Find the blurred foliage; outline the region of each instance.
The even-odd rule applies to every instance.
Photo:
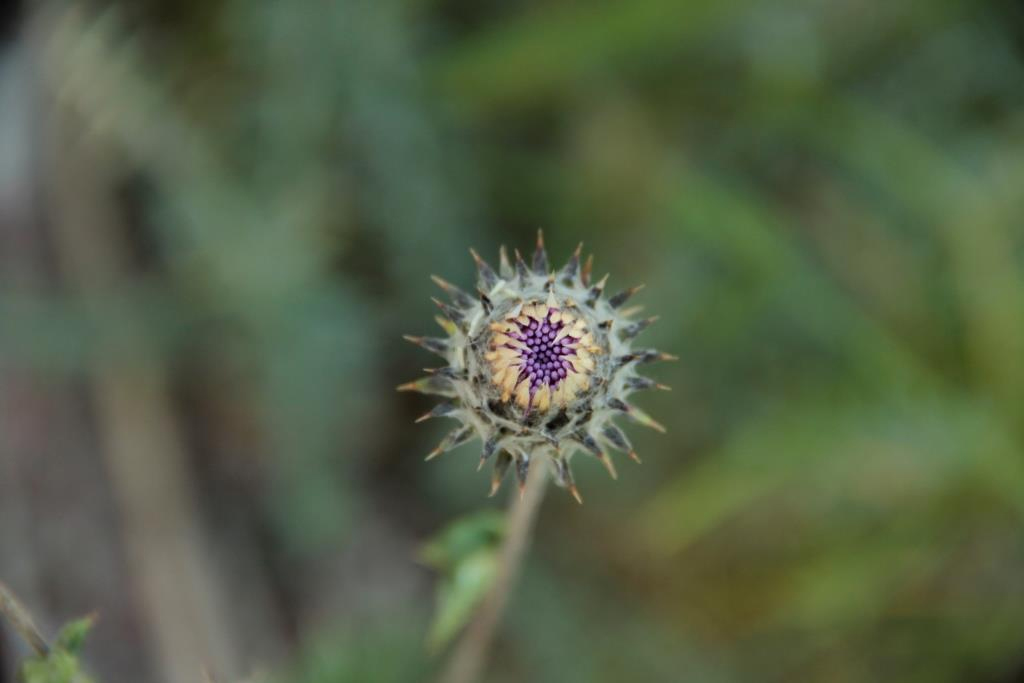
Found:
[[[539,223],[556,255],[583,238],[617,285],[646,281],[643,304],[662,317],[647,339],[683,359],[654,373],[676,391],[642,400],[669,435],[636,434],[644,467],[625,469],[613,487],[595,466],[578,475],[587,506],[554,499],[542,513],[537,546],[488,681],[584,682],[659,681],[1012,681],[1024,670],[1024,234],[1019,217],[1024,209],[1024,12],[1013,2],[792,0],[768,4],[695,0],[468,2],[458,0],[126,2],[59,12],[48,46],[47,73],[61,102],[124,157],[129,195],[149,258],[131,291],[113,291],[101,320],[64,294],[0,293],[3,353],[40,372],[76,376],[96,361],[102,328],[122,315],[145,321],[146,338],[130,341],[158,351],[263,473],[277,542],[299,556],[344,546],[360,526],[378,517],[420,540],[447,519],[483,507],[486,487],[465,447],[427,466],[419,460],[439,435],[404,425],[426,405],[389,391],[425,362],[399,335],[429,329],[432,311],[425,295],[430,271],[469,286],[467,247],[525,246]],[[396,628],[325,630],[299,651],[293,681],[422,681],[423,633]],[[486,582],[498,529],[489,515],[456,524],[423,552],[426,562],[443,570],[435,646],[457,632]],[[386,619],[419,624],[428,595],[398,607]]]
[[[429,637],[429,646],[435,651],[446,645],[467,623],[495,580],[498,568],[498,554],[504,535],[504,516],[496,511],[489,510],[477,514],[463,516],[443,530],[422,549],[421,558],[427,565],[441,573],[438,589],[438,606]]]
[[[86,637],[93,624],[93,618],[88,617],[71,622],[62,628],[49,652],[45,655],[31,657],[22,664],[19,674],[23,683],[91,683],[92,679],[82,672],[79,656]]]
[[[426,666],[422,654],[422,634],[416,632],[407,624],[396,622],[381,628],[360,628],[351,632],[330,632],[319,635],[300,652],[295,665],[285,676],[275,679],[289,683],[356,683],[360,681],[387,681],[391,682],[423,680]]]

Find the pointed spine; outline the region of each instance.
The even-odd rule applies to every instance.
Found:
[[[502,244],[499,250],[499,272],[502,278],[507,280],[511,278],[513,273],[509,258],[507,248]]]
[[[647,363],[659,361],[675,361],[679,359],[678,356],[655,349],[644,349],[634,352],[639,363]]]
[[[455,389],[449,381],[443,378],[435,376],[429,376],[399,385],[396,390],[402,392],[415,392],[427,395],[436,395],[446,397],[453,397],[457,395]]]
[[[659,361],[671,361],[678,360],[677,356],[653,349],[641,349],[615,358],[615,367],[621,367],[630,363],[634,362],[642,364]]]
[[[443,403],[436,406],[432,409],[415,420],[416,424],[422,422],[428,419],[439,417],[450,416],[458,410],[458,406],[453,403]]]
[[[609,276],[607,273],[603,278],[594,285],[588,292],[586,303],[587,307],[593,307],[601,296],[607,283]]]
[[[493,309],[493,304],[491,300],[488,295],[478,288],[477,291],[479,300],[483,308],[485,315],[489,315]]]
[[[493,497],[500,488],[502,482],[509,468],[513,462],[512,456],[504,451],[499,453],[492,470],[491,479],[491,488],[488,497]]]
[[[579,504],[583,504],[583,500],[575,484],[570,465],[566,459],[561,457],[555,457],[551,460],[554,466],[556,482],[559,486],[568,490],[573,497]]]
[[[465,326],[466,322],[466,319],[463,312],[445,303],[434,297],[430,298],[442,312],[445,317],[461,328]]]
[[[520,453],[516,458],[516,474],[520,498],[523,496],[530,467],[530,456]]]
[[[629,324],[622,332],[623,339],[628,340],[635,338],[648,327],[659,319],[659,316],[651,316],[651,317]]]
[[[623,452],[627,452],[633,449],[624,432],[612,423],[607,423],[602,431],[602,434],[612,446]]]
[[[584,264],[581,274],[581,281],[584,287],[588,287],[590,284],[594,258],[593,254],[589,254]]]
[[[614,398],[610,398],[607,403],[610,408],[623,412],[639,424],[646,426],[662,433],[666,432],[665,427],[656,421],[640,409],[634,406],[627,404],[620,399]]]
[[[619,292],[609,299],[609,305],[614,309],[618,309],[635,294],[643,289],[645,285],[641,284]]]
[[[609,443],[615,448],[623,452],[627,452],[629,457],[639,464],[641,461],[624,432],[612,423],[607,423],[601,433]]]
[[[655,420],[645,412],[632,405],[629,415],[637,423],[655,430],[661,433],[666,433],[666,428],[660,423]]]
[[[496,453],[500,442],[501,436],[500,434],[495,434],[487,438],[484,444],[478,466],[478,471],[483,468],[486,461]]]
[[[671,387],[657,382],[651,378],[637,375],[624,380],[624,387],[628,390],[633,391],[637,391],[653,389],[657,389],[663,391],[671,391]]]
[[[612,479],[619,479],[619,473],[615,471],[615,465],[605,452],[601,450],[601,446],[597,444],[597,439],[589,435],[582,432],[577,432],[573,435],[579,443],[589,453],[599,460],[608,472]]]
[[[474,302],[473,297],[453,284],[436,275],[430,275],[433,282],[445,292],[459,308],[465,309],[471,307]]]
[[[477,268],[479,281],[482,288],[486,291],[490,292],[497,284],[499,280],[498,276],[487,262],[482,259],[475,249],[470,249],[470,252],[475,262]]]
[[[460,328],[450,320],[439,315],[438,315],[433,318],[441,328],[450,336],[454,335]]]
[[[564,284],[569,285],[574,283],[579,273],[581,253],[583,244],[581,241],[560,273],[560,278]]]
[[[630,410],[630,406],[620,399],[614,397],[610,397],[607,402],[608,407],[614,410],[629,414]]]
[[[424,371],[431,375],[453,381],[463,381],[467,379],[468,375],[467,371],[463,369],[459,369],[449,366],[439,368],[424,368]]]
[[[429,461],[440,455],[453,449],[469,440],[473,434],[473,430],[471,426],[467,425],[455,429],[445,436],[435,449],[426,456],[425,460]]]
[[[446,358],[449,350],[449,345],[447,340],[439,338],[406,335],[402,335],[404,339],[442,357]]]
[[[534,252],[532,264],[534,273],[538,275],[547,275],[549,270],[549,264],[544,242],[543,231],[538,228],[535,252]]]
[[[515,270],[518,281],[519,287],[525,287],[528,283],[530,279],[528,267],[517,248],[514,252],[515,256]]]

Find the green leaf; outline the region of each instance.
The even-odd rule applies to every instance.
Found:
[[[92,683],[92,679],[82,673],[78,656],[85,639],[95,620],[95,616],[88,616],[68,623],[60,631],[48,655],[30,658],[23,663],[19,671],[19,679],[25,683]]]
[[[79,662],[76,656],[62,649],[54,649],[46,658],[34,658],[26,661],[21,668],[20,677],[24,683],[91,683],[92,679],[81,673]]]
[[[65,625],[60,631],[57,637],[56,647],[64,650],[73,655],[77,655],[80,651],[85,639],[95,622],[95,616],[91,615],[86,617],[75,620]]]
[[[470,619],[495,579],[498,565],[498,553],[504,533],[504,517],[499,511],[489,510],[458,519],[443,530],[422,548],[421,559],[442,574],[438,588],[437,611],[431,628],[428,646],[435,652],[444,647]]]
[[[481,550],[497,548],[504,534],[504,516],[496,510],[488,510],[462,517],[449,524],[422,548],[420,557],[424,563],[440,571],[454,571],[460,563]]]
[[[496,550],[485,549],[477,552],[463,559],[457,566],[451,577],[442,582],[438,595],[438,607],[429,638],[429,648],[436,652],[445,646],[471,618],[480,603],[493,583],[497,573],[498,557]]]

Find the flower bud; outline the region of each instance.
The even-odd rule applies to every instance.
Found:
[[[445,359],[446,364],[425,378],[401,385],[399,389],[444,396],[447,400],[419,418],[452,417],[461,423],[428,455],[428,460],[478,435],[483,445],[479,466],[493,460],[491,496],[497,491],[507,470],[513,469],[521,487],[531,464],[547,459],[556,482],[581,502],[569,461],[579,451],[600,461],[615,478],[615,468],[605,449],[621,450],[640,462],[625,435],[613,420],[624,415],[641,424],[663,431],[662,426],[626,400],[636,390],[668,388],[638,373],[638,364],[675,357],[652,349],[631,350],[630,342],[657,318],[633,319],[636,308],[622,310],[622,305],[642,287],[632,287],[605,299],[606,276],[593,285],[590,281],[592,257],[581,266],[581,244],[562,269],[550,272],[542,234],[538,232],[537,246],[529,266],[517,251],[513,265],[503,247],[497,271],[471,249],[479,273],[475,297],[437,276],[432,278],[448,296],[450,303],[434,300],[443,314],[436,319],[447,334],[446,338],[405,337]]]

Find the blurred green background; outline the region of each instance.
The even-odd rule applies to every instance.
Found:
[[[469,245],[494,260],[499,243],[528,250],[539,225],[557,263],[582,239],[613,289],[646,282],[638,302],[662,318],[642,340],[682,358],[649,372],[675,390],[638,399],[669,433],[629,430],[645,464],[620,463],[617,483],[595,463],[575,468],[585,506],[554,490],[542,508],[534,547],[496,645],[488,683],[1024,681],[1024,10],[1018,2],[797,0],[764,3],[727,0],[126,0],[26,3],[6,10],[0,58],[0,573],[48,628],[95,609],[101,616],[86,648],[86,666],[104,681],[195,682],[200,661],[227,682],[266,672],[295,683],[428,682],[445,657],[427,647],[438,580],[420,550],[445,524],[504,502],[485,498],[488,474],[475,472],[478,443],[423,463],[447,424],[411,425],[430,400],[393,390],[434,360],[400,338],[432,330],[431,272],[468,289],[474,278]],[[0,644],[0,680],[8,682],[23,647],[9,635]]]

